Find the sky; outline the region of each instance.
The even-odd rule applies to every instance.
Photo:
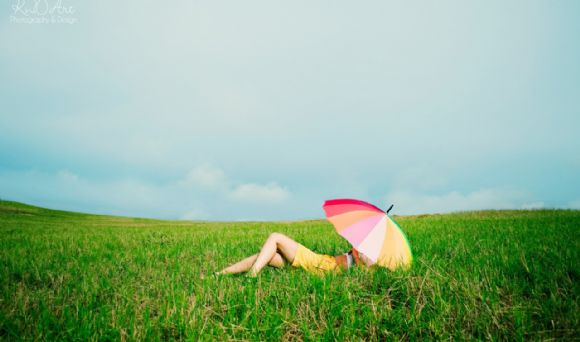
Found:
[[[147,1],[5,0],[0,6],[0,198],[51,208],[92,213],[184,220],[298,220],[324,217],[322,202],[334,198],[357,198],[385,208],[394,203],[393,214],[404,215],[492,209],[580,208],[580,2],[576,1],[306,1]]]

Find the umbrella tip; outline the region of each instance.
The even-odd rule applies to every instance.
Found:
[[[394,205],[392,203],[388,209],[387,209],[386,213],[388,214],[390,212]]]

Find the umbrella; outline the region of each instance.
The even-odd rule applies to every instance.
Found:
[[[404,234],[396,222],[386,213],[374,205],[356,199],[336,199],[326,201],[323,206],[328,219],[335,227],[338,233],[349,241],[352,246],[369,258],[373,263],[394,270],[399,267],[407,267],[411,265],[413,258],[409,244]]]

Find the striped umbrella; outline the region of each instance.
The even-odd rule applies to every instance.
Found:
[[[410,267],[413,258],[409,244],[404,234],[398,225],[387,213],[373,205],[360,200],[350,199],[336,199],[326,201],[323,206],[328,219],[335,227],[338,233],[349,241],[352,246],[369,258],[374,263],[394,271],[397,267]]]

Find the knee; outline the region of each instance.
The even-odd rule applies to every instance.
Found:
[[[276,232],[272,233],[271,233],[268,239],[270,240],[279,241],[287,236],[284,236],[286,235]]]

